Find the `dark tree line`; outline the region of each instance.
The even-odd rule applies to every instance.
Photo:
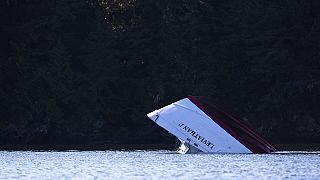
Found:
[[[315,0],[308,1],[262,0],[233,1],[191,0],[63,0],[52,1],[46,0],[6,0],[0,2],[0,84],[0,144],[127,143],[165,143],[173,141],[172,137],[148,120],[145,114],[188,95],[209,96],[219,103],[227,106],[242,119],[248,122],[266,136],[279,143],[305,143],[320,142],[320,11],[320,3]]]

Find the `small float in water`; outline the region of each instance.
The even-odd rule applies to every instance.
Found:
[[[183,154],[188,153],[200,153],[198,152],[207,153],[269,153],[277,151],[277,148],[270,142],[264,138],[243,122],[221,109],[211,102],[208,98],[202,97],[188,96],[188,97],[171,104],[160,109],[147,114],[148,117],[157,124],[168,131],[179,139],[181,143],[178,152]]]

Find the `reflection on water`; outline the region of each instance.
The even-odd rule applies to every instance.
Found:
[[[192,154],[182,155],[172,151],[166,151],[161,150],[157,151],[76,151],[54,152],[42,151],[44,152],[24,151],[0,151],[0,162],[1,166],[0,173],[0,179],[28,179],[32,178],[39,179],[54,179],[58,178],[67,179],[71,178],[74,179],[132,179],[212,179],[216,178],[225,179],[233,178],[260,179],[320,179],[320,152],[308,152],[304,151],[294,152],[289,151],[270,154]]]

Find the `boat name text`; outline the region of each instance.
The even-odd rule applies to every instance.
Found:
[[[194,138],[207,146],[212,149],[214,146],[215,145],[208,140],[203,137],[189,127],[187,126],[182,123],[181,123],[179,124],[178,125],[178,126],[194,137]]]

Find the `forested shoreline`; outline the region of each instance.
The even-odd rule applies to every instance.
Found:
[[[0,61],[0,144],[143,144],[174,143],[174,138],[147,118],[145,114],[189,95],[209,96],[219,104],[227,107],[240,118],[250,124],[261,133],[276,143],[320,143],[320,2],[316,0],[307,1],[261,0],[234,1],[188,0],[58,0],[6,0],[0,2]]]

